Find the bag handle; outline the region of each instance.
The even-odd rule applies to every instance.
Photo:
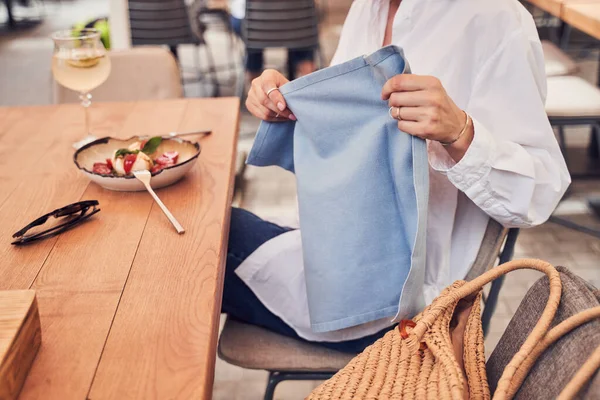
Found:
[[[507,396],[512,399],[543,352],[561,338],[580,326],[597,318],[600,318],[600,306],[592,308],[587,309],[568,318],[550,330],[543,339],[535,347],[526,360],[521,364],[516,372]],[[600,345],[574,376],[567,386],[563,390],[559,398],[566,399],[573,398],[591,377],[600,366]]]
[[[448,306],[480,290],[487,284],[501,276],[518,269],[533,269],[544,273],[548,276],[550,284],[550,292],[548,301],[539,320],[526,340],[505,369],[499,381],[494,397],[500,399],[510,398],[508,394],[515,373],[547,333],[559,305],[562,287],[558,271],[550,264],[542,260],[530,259],[522,259],[508,262],[492,269],[459,287],[435,299],[411,332],[406,340],[409,349],[414,352],[418,350],[421,339],[434,322]]]
[[[573,399],[583,387],[592,377],[600,367],[600,346],[598,346],[592,355],[575,374],[572,379],[561,392],[557,398],[557,400],[564,400]]]

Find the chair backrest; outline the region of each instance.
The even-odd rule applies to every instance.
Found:
[[[505,241],[509,230],[503,227],[496,221],[490,218],[487,228],[480,246],[479,251],[473,265],[465,278],[465,280],[469,281],[482,274],[486,271],[493,267],[498,259],[502,246]]]
[[[318,22],[318,15],[314,0],[246,0],[246,15],[242,29],[242,36],[247,48],[252,49],[278,48],[299,49],[316,49],[319,45]]]
[[[200,38],[191,26],[187,7],[184,0],[128,0],[129,14],[132,45],[166,45],[173,46],[183,44],[197,44],[201,42]]]
[[[165,49],[158,47],[139,47],[130,49],[109,52],[111,63],[111,72],[107,80],[103,85],[92,91],[93,101],[121,101],[156,100],[174,98],[179,98],[183,96],[183,89],[177,64],[171,53]],[[70,103],[79,101],[78,94],[55,83],[54,82],[54,103]]]

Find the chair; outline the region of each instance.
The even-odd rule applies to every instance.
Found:
[[[183,0],[128,0],[132,45],[165,45],[169,47],[174,56],[178,60],[178,45],[188,44],[195,45],[197,49],[194,53],[196,67],[199,71],[200,62],[199,57],[199,47],[204,45],[207,59],[209,78],[213,86],[213,96],[218,96],[220,91],[214,59],[211,52],[204,39],[202,31],[199,26],[192,25],[186,4]],[[200,71],[196,81],[202,81],[206,72]]]
[[[570,160],[567,154],[567,146],[564,128],[568,126],[585,125],[592,125],[592,136],[588,150],[588,156],[597,158],[600,154],[600,88],[577,76],[557,76],[548,78],[548,91],[546,103],[546,111],[552,126],[558,128],[559,145],[568,166]],[[554,215],[549,219],[553,222],[578,231],[598,236],[598,231],[558,215]],[[583,173],[572,176],[580,178],[596,177],[593,173]],[[563,198],[567,198],[570,193],[569,189]]]
[[[315,5],[314,0],[289,0],[285,1],[275,0],[246,0],[246,15],[242,29],[242,37],[247,49],[263,50],[269,48],[305,49],[314,50],[317,54],[321,65],[322,64],[319,39],[318,24],[318,12]],[[294,69],[288,59],[288,78],[293,81],[295,73]]]
[[[594,349],[600,345],[600,320],[594,320],[577,328],[562,338],[544,352],[533,367],[514,398],[519,399],[554,399],[571,379],[576,370],[578,370]],[[486,367],[490,388],[493,392],[505,367],[521,346],[537,322],[547,301],[549,293],[548,277],[543,277],[532,286],[524,298],[497,345],[488,360]],[[554,326],[572,315],[590,308],[600,306],[600,292],[564,267],[558,267],[562,284],[561,302],[551,326]],[[597,399],[600,392],[600,374],[596,373],[589,384],[576,398]]]
[[[574,60],[570,57],[562,50],[552,42],[546,40],[541,42],[544,54],[545,68],[547,77],[571,75],[577,72],[578,67]]]
[[[558,128],[560,146],[567,161],[566,148],[566,141],[564,129],[565,126],[583,125],[591,125],[596,136],[596,143],[600,142],[598,139],[600,135],[600,89],[582,78],[575,76],[556,76],[547,78],[548,90],[546,102],[546,111],[550,121],[551,125]]]
[[[272,400],[277,383],[287,380],[327,380],[348,363],[355,355],[333,350],[280,335],[259,327],[227,319],[219,340],[218,351],[219,357],[228,363],[248,369],[260,369],[269,371],[269,378],[264,398],[266,400]],[[475,262],[466,279],[472,279],[493,266],[504,243],[504,247],[500,255],[500,261],[505,262],[511,259],[519,229],[508,230],[502,227],[497,222],[490,220]],[[488,324],[497,302],[497,296],[503,281],[497,280],[497,284],[493,286],[486,299],[486,304],[483,314],[483,320]]]
[[[126,101],[167,99],[183,97],[183,89],[181,83],[179,70],[173,56],[166,49],[154,47],[139,47],[131,49],[110,52],[111,66],[111,72],[106,82],[92,92],[94,101]],[[68,103],[80,101],[77,93],[59,85],[54,82],[54,103]]]
[[[231,16],[227,8],[227,3],[207,0],[195,0],[190,7],[190,13],[192,17],[192,23],[196,25],[198,30],[203,33],[203,38],[206,32],[213,31],[222,33],[226,35],[228,40],[228,48],[225,52],[227,56],[227,64],[218,68],[220,72],[228,71],[230,75],[225,79],[220,79],[220,83],[234,88],[234,93],[239,97],[243,97],[244,83],[244,69],[238,59],[236,64],[235,56],[241,53],[239,44],[240,40],[237,34],[235,33],[231,24]]]
[[[570,26],[563,23],[561,30],[567,29],[559,35],[560,48],[550,41],[542,41],[542,46],[544,53],[546,74],[548,78],[547,83],[547,90],[546,109],[551,125],[558,128],[559,144],[567,162],[567,150],[564,126],[591,125],[593,130],[590,146],[590,155],[596,157],[600,156],[600,89],[582,78],[571,75],[578,71],[577,63],[562,50],[567,48],[570,38]]]

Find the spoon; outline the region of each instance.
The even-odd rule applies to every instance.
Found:
[[[156,194],[150,185],[151,175],[150,171],[144,170],[139,171],[134,171],[133,173],[136,178],[143,183],[146,189],[152,196],[163,212],[169,220],[173,225],[179,234],[183,234],[185,231],[184,229]]]
[[[167,135],[163,136],[164,137],[178,137],[196,135],[201,135],[205,136],[210,134],[213,132],[210,130],[207,130],[203,131],[178,132],[171,132]]]

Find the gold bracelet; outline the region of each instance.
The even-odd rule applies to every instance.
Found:
[[[449,142],[445,142],[439,141],[443,146],[449,146],[453,144],[459,140],[467,130],[469,126],[471,121],[472,121],[470,116],[467,112],[463,110],[464,114],[465,114],[466,118],[465,126],[456,138]]]

